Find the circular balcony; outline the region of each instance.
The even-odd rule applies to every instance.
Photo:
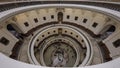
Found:
[[[119,3],[107,2],[100,2],[78,1],[28,1],[24,1],[22,2],[13,2],[0,4],[0,36],[0,52],[4,54],[0,54],[0,60],[4,63],[0,62],[0,63],[3,68],[6,68],[6,63],[10,68],[10,64],[11,65],[15,66],[13,68],[17,66],[15,65],[20,65],[18,68],[24,65],[27,67],[27,66],[31,68],[35,67],[37,68],[46,66],[47,67],[81,67],[85,66],[85,68],[94,67],[98,68],[101,67],[105,67],[105,68],[110,66],[110,68],[116,67],[117,68],[119,67],[120,45],[120,30],[119,26],[120,11],[119,7],[120,5]],[[29,64],[39,65],[38,66],[34,66],[30,65]],[[10,61],[11,63],[6,62],[6,61]],[[9,59],[12,58],[16,60]],[[29,63],[28,65],[24,63]],[[14,61],[17,60],[19,61]],[[17,62],[20,61],[22,62]]]

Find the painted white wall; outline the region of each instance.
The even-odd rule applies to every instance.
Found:
[[[13,68],[51,68],[49,67],[40,66],[28,64],[14,60],[7,57],[1,53],[0,54],[0,60],[3,62],[0,62],[0,64],[1,68],[10,68],[8,67]],[[120,58],[118,58],[116,59],[102,64],[94,65],[90,66],[80,67],[78,68],[119,68],[120,66],[120,62],[119,64]]]
[[[15,16],[18,27],[19,26],[23,33],[27,33],[29,30],[33,28],[33,27],[27,16],[26,17],[25,13],[23,13]],[[29,26],[27,27],[23,24],[26,22],[28,22]]]
[[[34,10],[23,13],[20,14],[15,16],[15,17],[17,21],[16,20],[16,25],[20,27],[19,28],[23,31],[21,32],[26,33],[33,28],[34,28],[39,25],[50,22],[55,21],[57,21],[57,16],[56,9],[52,8],[48,9],[44,9]],[[27,27],[23,24],[26,22],[28,22],[29,26]],[[35,23],[34,18],[37,18],[38,19],[38,23]],[[53,17],[55,18],[51,19],[51,15],[55,16]],[[43,20],[43,17],[47,18],[45,19],[47,20]]]
[[[120,29],[118,30],[117,30],[106,39],[104,40],[103,41],[109,50],[110,51],[110,55],[113,59],[119,57],[120,55],[120,47],[118,47],[116,48],[113,44],[113,42],[117,40],[118,39],[120,39]]]
[[[0,45],[0,52],[2,52],[6,54],[7,56],[11,55],[12,52],[11,52],[13,48],[16,43],[17,41],[18,43],[18,39],[14,37],[11,33],[7,31],[3,28],[1,29],[0,30],[0,40],[3,36],[4,37],[9,40],[9,44],[7,45],[3,45],[5,44],[0,43],[1,47]]]
[[[30,25],[32,25],[32,28],[31,29],[36,27],[36,26],[40,25],[39,20],[40,22],[38,14],[37,15],[36,11],[32,10],[32,11],[25,12],[25,14],[30,22]],[[34,19],[37,18],[38,21],[39,22],[35,23]],[[30,30],[30,29],[29,28],[29,30]]]
[[[90,11],[87,10],[77,9],[65,8],[64,14],[63,17],[64,15],[63,20],[64,21],[75,23],[84,27],[90,30],[95,34],[96,34],[96,35],[100,33],[101,29],[105,27],[104,26],[106,23],[106,19],[109,18],[105,16],[105,15]],[[92,26],[94,22],[98,23],[99,24],[95,27],[97,28],[92,27]],[[83,23],[84,18],[85,19],[87,19],[87,22],[85,23]],[[75,17],[76,15],[78,18],[78,19],[76,22]],[[67,15],[71,16],[69,17],[71,18],[67,19]]]
[[[89,24],[89,29],[93,32],[95,33],[93,34],[99,34],[99,33],[101,30],[101,28],[104,28],[104,25],[106,22],[107,17],[104,15],[100,14],[96,13],[98,14],[95,14],[95,16],[92,20],[90,26]],[[95,22],[99,24],[94,28],[92,25],[95,23],[93,22]]]

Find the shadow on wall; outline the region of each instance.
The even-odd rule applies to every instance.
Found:
[[[105,26],[101,32],[101,38],[104,39],[111,35],[114,31],[115,33],[116,27],[113,25],[107,25],[106,28]]]
[[[20,30],[15,30],[18,29],[16,25],[12,24],[8,24],[7,26],[7,30],[17,38],[19,39],[23,39],[21,35]],[[18,31],[19,31],[19,32],[18,33]]]

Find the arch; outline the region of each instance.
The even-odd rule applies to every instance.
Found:
[[[58,21],[62,21],[63,19],[63,12],[58,12],[57,16],[58,14]]]
[[[20,32],[21,32],[17,26],[14,24],[12,23],[7,25],[7,30],[13,35],[17,38],[20,39],[20,38],[23,39],[23,37],[22,37]]]
[[[110,25],[105,26],[102,30],[101,33],[101,38],[104,39],[105,39],[113,33],[115,32],[116,28],[115,26],[110,24]]]

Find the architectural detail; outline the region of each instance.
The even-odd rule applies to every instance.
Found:
[[[33,68],[35,67],[30,65],[30,64],[39,65],[37,66],[39,67],[35,66],[37,68],[44,66],[51,67],[86,67],[84,68],[94,67],[98,68],[102,67],[106,68],[106,67],[110,66],[110,68],[115,68],[113,67],[119,68],[120,64],[119,62],[120,60],[120,11],[120,7],[119,9],[120,4],[115,2],[111,2],[83,1],[20,1],[17,2],[12,2],[0,4],[0,56],[0,60],[5,60],[0,62],[0,67],[4,68],[8,67],[3,64],[4,63],[9,63],[5,61],[11,61],[10,65],[17,64],[21,66],[21,65],[25,65],[31,67],[29,68]],[[29,64],[25,64],[21,62],[29,63]],[[17,68],[15,67],[17,66],[13,67],[11,68]],[[97,65],[97,64],[101,64],[102,65]],[[14,59],[16,60],[11,60]],[[19,61],[14,61],[17,60]]]

